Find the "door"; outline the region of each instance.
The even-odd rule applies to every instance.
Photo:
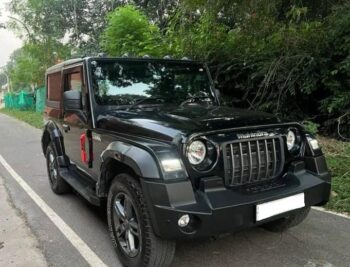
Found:
[[[86,83],[84,79],[83,70],[84,70],[83,65],[63,70],[64,80],[64,91],[75,90],[81,93],[82,105],[81,110],[73,111],[64,110],[62,126],[63,130],[65,151],[70,160],[80,168],[84,170],[88,170],[91,164],[89,155],[90,153],[92,143],[89,135],[90,131],[88,123],[88,115],[86,101],[87,90],[86,89]]]

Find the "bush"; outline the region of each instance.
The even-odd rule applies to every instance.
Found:
[[[302,123],[306,130],[310,132],[311,134],[316,135],[318,133],[318,129],[320,125],[311,121],[303,121]]]

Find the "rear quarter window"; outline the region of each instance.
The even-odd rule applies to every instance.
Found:
[[[62,79],[61,74],[61,72],[58,72],[54,73],[48,74],[47,79],[47,99],[50,101],[61,101],[62,97],[61,86]]]

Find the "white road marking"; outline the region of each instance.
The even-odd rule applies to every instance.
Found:
[[[68,240],[78,251],[81,255],[88,263],[89,265],[94,266],[102,267],[107,266],[90,248],[65,222],[57,213],[45,203],[43,199],[39,197],[37,193],[25,182],[21,176],[17,174],[13,168],[8,164],[4,158],[0,154],[0,162],[6,169],[11,175],[14,179],[40,208],[56,226]]]
[[[322,212],[334,215],[345,218],[350,219],[350,216],[349,216],[345,214],[331,211],[324,209],[326,208],[320,207],[312,207],[312,209]]]

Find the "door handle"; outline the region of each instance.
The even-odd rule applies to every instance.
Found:
[[[63,124],[62,126],[64,131],[66,132],[70,131],[70,126],[66,124]]]

